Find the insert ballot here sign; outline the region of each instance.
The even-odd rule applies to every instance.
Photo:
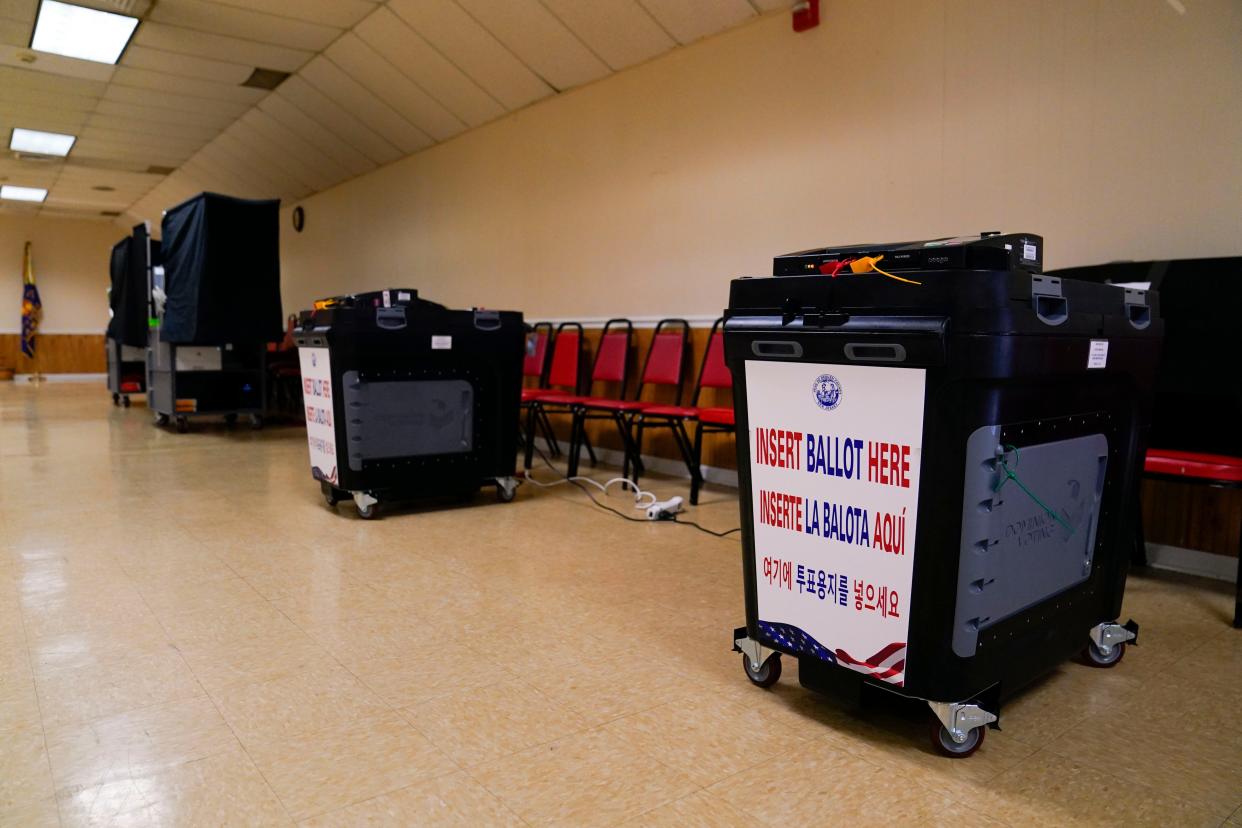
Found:
[[[788,652],[815,656],[897,686],[904,686],[920,470],[925,381],[924,369],[748,360],[745,365],[758,617],[762,634]]]
[[[339,481],[334,421],[330,358],[328,348],[317,347],[300,347],[299,352],[310,460],[314,476],[335,486]]]

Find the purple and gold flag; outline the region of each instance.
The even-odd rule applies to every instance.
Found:
[[[35,355],[36,341],[36,336],[42,313],[42,305],[35,281],[32,262],[31,245],[28,241],[25,246],[23,274],[22,318],[21,349],[26,356],[33,359]]]

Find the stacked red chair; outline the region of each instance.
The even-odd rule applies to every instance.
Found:
[[[523,435],[525,446],[525,469],[530,470],[533,460],[535,431],[537,426],[543,431],[554,456],[560,453],[548,415],[556,410],[552,405],[545,406],[542,402],[546,399],[581,393],[582,367],[585,363],[585,338],[581,324],[574,322],[564,322],[559,325],[552,340],[552,350],[550,364],[543,387],[523,389],[521,403],[526,412],[526,424]]]
[[[731,390],[732,386],[732,375],[725,362],[722,325],[724,319],[717,319],[712,326],[694,390],[689,406],[667,405],[652,406],[640,411],[636,418],[635,444],[640,455],[645,431],[655,428],[669,428],[686,463],[691,480],[690,503],[696,505],[703,482],[702,467],[702,447],[705,434],[720,433],[732,434],[736,430],[733,407],[701,407],[700,402],[703,389]],[[689,420],[698,423],[692,443],[689,437],[686,425]]]
[[[582,397],[573,401],[574,419],[571,435],[569,459],[569,473],[571,477],[577,474],[580,448],[586,441],[586,423],[590,420],[612,420],[624,447],[623,475],[628,477],[633,469],[633,480],[637,480],[643,469],[641,457],[633,435],[634,418],[642,411],[658,403],[641,400],[645,389],[660,386],[674,389],[673,403],[679,402],[682,396],[690,340],[688,323],[682,319],[663,319],[657,325],[647,352],[634,399],[625,399],[624,387],[618,398]]]

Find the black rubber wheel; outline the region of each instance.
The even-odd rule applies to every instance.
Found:
[[[261,430],[264,425],[263,416],[256,414],[250,416],[250,424],[252,430]]]
[[[112,402],[114,406],[118,406],[120,399],[120,395],[117,393],[112,393]]]
[[[933,747],[942,754],[951,758],[965,758],[973,754],[983,743],[987,730],[986,726],[976,727],[969,731],[964,742],[960,743],[955,742],[950,733],[937,718],[931,717],[931,738]]]
[[[178,433],[184,434],[189,431],[188,419],[184,417],[176,417],[176,429]]]
[[[131,408],[131,401],[129,396],[123,396],[121,399],[121,403],[124,408]]]
[[[154,421],[157,426],[164,426],[168,425],[169,421],[169,417],[167,414],[159,413],[155,415]]]
[[[378,515],[379,507],[378,503],[365,506],[355,504],[358,516],[362,519],[369,520],[375,519]]]
[[[506,503],[512,502],[516,496],[517,487],[507,488],[498,484],[497,487],[497,498],[499,502]]]
[[[328,489],[323,492],[326,505],[331,508],[335,508],[342,499],[335,489]]]
[[[755,685],[762,688],[769,688],[777,683],[781,675],[782,667],[781,659],[779,654],[770,655],[757,669],[748,655],[743,654],[743,667],[748,679]]]
[[[1124,657],[1126,642],[1121,642],[1112,646],[1106,654],[1094,641],[1089,641],[1087,646],[1083,651],[1082,656],[1085,663],[1089,666],[1100,668],[1110,668],[1116,666]]]

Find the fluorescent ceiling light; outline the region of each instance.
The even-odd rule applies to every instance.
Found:
[[[41,202],[45,200],[48,190],[41,188],[24,187],[11,185],[0,185],[0,199],[34,202]]]
[[[31,49],[87,60],[110,64],[116,63],[127,45],[138,22],[137,18],[51,0],[42,0],[31,44]]]
[[[22,151],[51,156],[67,156],[76,140],[76,136],[21,128],[13,128],[11,138],[10,149],[16,151]]]

